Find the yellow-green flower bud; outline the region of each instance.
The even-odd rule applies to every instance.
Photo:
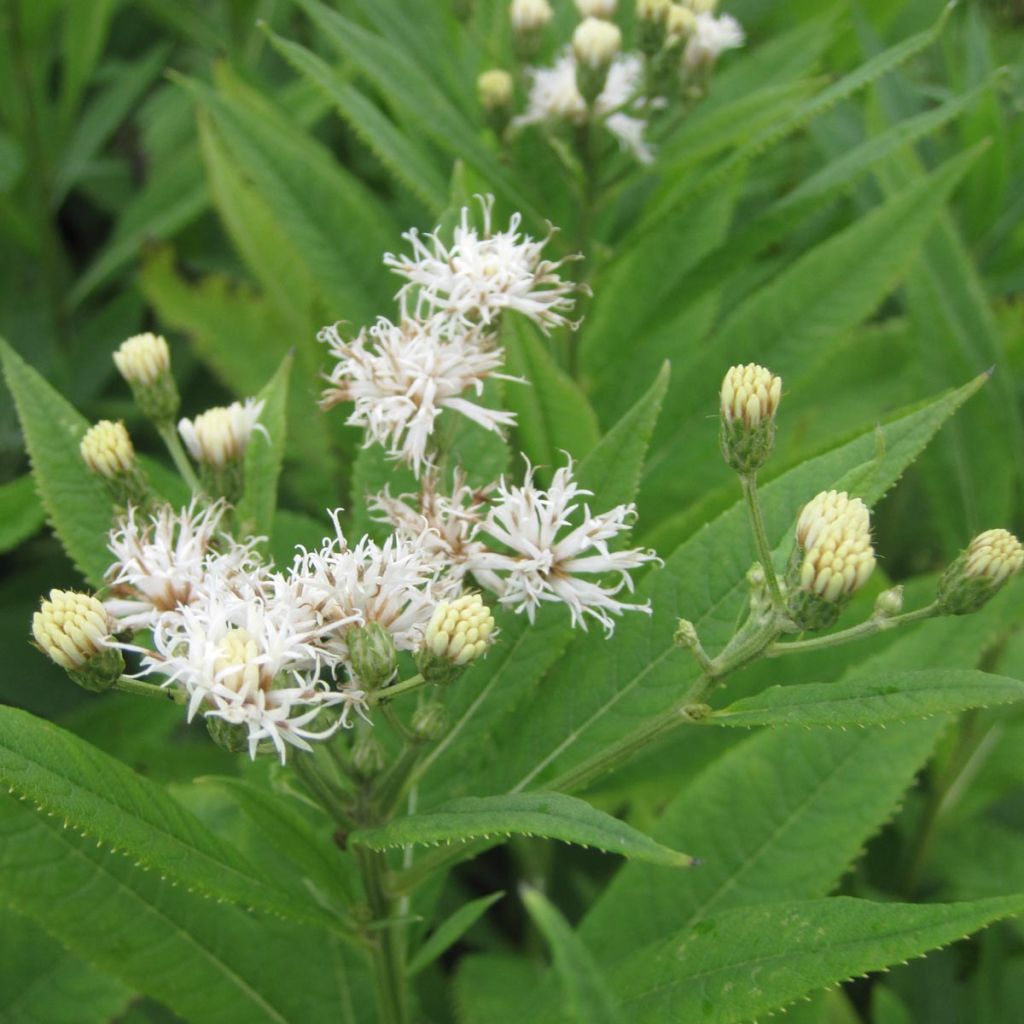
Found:
[[[267,431],[258,421],[265,402],[248,399],[244,402],[235,402],[228,406],[209,409],[192,420],[183,417],[178,424],[178,430],[192,458],[199,464],[201,480],[205,489],[211,494],[225,497],[228,501],[235,502],[240,498],[244,486],[243,459],[253,433],[257,431],[268,437]]]
[[[904,601],[904,586],[895,586],[884,591],[878,595],[874,608],[874,618],[879,619],[886,619],[894,617],[901,613]]]
[[[435,700],[421,706],[414,712],[411,722],[412,728],[417,737],[425,741],[431,742],[441,739],[448,731],[450,717],[444,706]]]
[[[514,84],[512,76],[506,70],[494,68],[483,72],[477,79],[477,90],[479,102],[490,124],[496,135],[502,136],[511,118]]]
[[[637,0],[636,9],[636,47],[643,53],[650,57],[658,53],[666,42],[668,13],[671,5],[670,0]]]
[[[219,716],[207,715],[205,721],[207,732],[216,745],[231,753],[240,753],[249,749],[249,730],[246,725],[229,722]]]
[[[685,0],[686,6],[695,14],[712,13],[717,6],[718,0]]]
[[[364,626],[352,628],[345,633],[345,640],[352,669],[356,677],[365,689],[372,690],[386,686],[395,676],[397,669],[397,654],[394,640],[390,633],[379,623],[371,621]]]
[[[576,58],[576,75],[577,87],[588,105],[592,105],[604,88],[611,63],[621,49],[622,37],[620,29],[612,22],[590,17],[581,22],[577,27],[572,38],[573,51]]]
[[[739,473],[748,474],[755,472],[766,462],[774,446],[775,434],[775,418],[782,392],[782,381],[769,370],[756,364],[731,366],[724,377],[720,393],[721,428],[720,434],[721,450],[728,465]]]
[[[577,10],[581,18],[596,18],[609,19],[614,16],[617,6],[617,0],[575,0]]]
[[[856,591],[862,587],[873,571],[876,561],[871,539],[869,509],[860,499],[851,498],[844,492],[829,491],[820,493],[803,510],[797,524],[797,543],[787,580],[789,596],[788,610],[795,623],[802,629],[824,629],[834,624],[844,606]]]
[[[113,686],[124,670],[124,659],[119,649],[109,644],[114,622],[101,602],[92,595],[53,589],[33,617],[32,630],[37,647],[66,671],[78,685],[95,692],[101,692]]]
[[[693,32],[696,27],[696,15],[690,8],[678,3],[671,3],[666,18],[666,46],[675,46],[686,40]]]
[[[425,631],[422,645],[416,656],[418,669],[428,683],[447,683],[455,679],[469,663],[485,653],[493,639],[494,629],[494,617],[477,593],[466,594],[451,602],[442,602],[437,606]]]
[[[967,614],[979,609],[999,591],[1024,565],[1024,547],[1014,535],[1005,529],[992,529],[979,534],[947,569],[940,580],[938,591],[938,599],[941,610],[947,614]]]
[[[122,421],[101,420],[94,425],[84,435],[80,444],[80,454],[91,472],[110,480],[131,474],[136,468],[135,451],[129,434]]]
[[[170,354],[166,338],[148,332],[128,338],[113,354],[115,365],[122,376],[129,384],[139,408],[147,418],[159,424],[173,423],[180,404],[177,389],[170,371]]]
[[[352,750],[352,765],[358,775],[364,779],[371,779],[378,775],[385,768],[387,761],[386,753],[383,746],[372,732],[364,732],[357,737]]]
[[[513,28],[515,49],[521,59],[530,60],[536,55],[544,30],[553,19],[553,11],[548,0],[513,0],[509,9],[510,20]]]

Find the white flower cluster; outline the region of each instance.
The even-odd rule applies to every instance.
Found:
[[[649,605],[624,602],[617,595],[633,589],[631,571],[657,559],[656,553],[638,548],[612,551],[609,543],[629,531],[636,511],[633,505],[622,505],[595,515],[581,499],[591,494],[575,481],[571,464],[556,471],[549,489],[537,487],[530,467],[521,486],[502,479],[490,487],[475,492],[458,478],[451,497],[438,494],[436,480],[429,480],[421,495],[395,498],[386,493],[378,496],[371,505],[401,536],[412,537],[427,531],[436,557],[453,579],[461,581],[470,573],[478,584],[498,596],[499,603],[533,619],[541,603],[560,602],[567,606],[574,626],[586,629],[588,618],[597,621],[610,636],[614,629],[614,617],[628,610],[650,612]]]
[[[543,259],[543,250],[550,237],[538,240],[521,232],[521,216],[515,213],[505,231],[493,226],[493,196],[481,197],[482,229],[471,225],[470,208],[464,208],[449,244],[441,239],[440,229],[423,237],[413,229],[405,234],[413,250],[409,255],[385,254],[384,263],[407,281],[399,290],[400,316],[397,324],[383,317],[348,341],[334,324],[318,334],[336,359],[320,404],[325,408],[348,402],[355,406],[346,421],[367,431],[367,442],[385,445],[391,457],[406,462],[417,475],[432,461],[428,445],[437,420],[446,408],[462,414],[488,430],[499,432],[516,422],[512,413],[494,410],[464,397],[467,392],[480,396],[488,377],[512,379],[498,372],[505,357],[497,336],[501,314],[511,310],[527,317],[547,332],[553,327],[574,326],[566,316],[573,309],[575,283],[561,278],[558,272],[563,262]]]

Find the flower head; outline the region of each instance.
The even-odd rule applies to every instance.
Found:
[[[505,310],[520,312],[544,330],[571,324],[565,315],[573,309],[576,283],[561,278],[557,272],[564,262],[543,259],[543,250],[550,237],[534,239],[520,230],[521,214],[514,213],[506,230],[496,230],[492,224],[494,196],[480,197],[483,225],[480,231],[470,223],[470,207],[463,208],[449,245],[441,237],[441,228],[423,237],[415,228],[403,234],[412,247],[412,255],[385,254],[384,264],[408,281],[397,294],[404,306],[412,299],[417,318],[438,315],[454,336],[482,325],[491,326]]]
[[[744,44],[745,38],[741,24],[733,17],[727,14],[716,18],[711,12],[703,12],[696,15],[694,26],[683,55],[684,66],[691,72],[711,66],[724,51],[740,47]]]
[[[427,444],[438,416],[446,407],[462,414],[485,428],[496,432],[515,423],[514,414],[490,409],[461,397],[467,389],[481,395],[486,378],[497,375],[503,360],[503,350],[465,335],[443,336],[438,321],[404,320],[397,325],[381,317],[373,327],[363,330],[350,342],[342,338],[336,326],[324,328],[319,334],[337,360],[320,403],[325,410],[341,402],[355,403],[347,423],[367,429],[367,445],[375,441],[387,447],[392,457],[406,461],[417,474],[428,460]]]
[[[114,353],[113,357],[117,370],[127,382],[148,387],[157,383],[170,370],[170,354],[167,341],[163,336],[150,333],[144,333],[127,338]]]
[[[513,77],[505,69],[493,68],[480,73],[477,80],[477,93],[482,107],[488,111],[500,110],[508,107],[512,99],[514,88]]]
[[[597,17],[587,17],[576,27],[572,39],[573,52],[578,62],[592,69],[609,65],[622,48],[622,32],[615,24]]]
[[[641,549],[610,551],[608,542],[629,530],[635,512],[634,505],[620,505],[596,516],[583,504],[579,526],[571,523],[580,506],[579,498],[591,494],[573,480],[571,464],[556,471],[551,487],[545,491],[535,486],[531,467],[522,486],[498,482],[496,498],[475,536],[488,543],[488,550],[474,555],[467,565],[479,582],[499,595],[499,602],[533,619],[541,602],[560,601],[568,606],[573,623],[586,629],[587,617],[597,620],[610,636],[616,616],[627,610],[650,611],[649,604],[637,605],[618,600],[616,595],[624,589],[632,590],[630,571],[657,559],[656,553]],[[616,574],[617,580],[612,586],[586,577]]]
[[[190,453],[196,461],[222,470],[228,463],[238,461],[244,454],[253,432],[257,430],[269,439],[266,429],[258,422],[265,403],[261,400],[250,398],[242,402],[236,401],[229,406],[212,408],[196,417],[194,421],[183,417],[179,422],[178,430]]]
[[[452,681],[469,663],[483,655],[494,639],[494,618],[478,593],[463,595],[452,601],[443,601],[437,605],[423,635],[423,642],[417,654],[417,666],[427,682],[440,683]]]
[[[548,0],[512,0],[509,10],[511,23],[515,32],[530,34],[538,32],[547,26],[553,17],[553,11]]]
[[[84,435],[80,444],[80,454],[90,471],[109,480],[132,474],[136,468],[135,451],[129,434],[122,421],[102,420],[93,425]]]
[[[846,491],[829,490],[818,494],[804,506],[797,521],[796,536],[799,547],[805,551],[814,547],[823,531],[827,528],[841,522],[848,522],[850,530],[863,533],[869,529],[870,517],[869,509],[862,500],[850,497]]]
[[[92,595],[52,589],[47,600],[43,601],[39,611],[34,614],[32,625],[33,636],[40,649],[57,664],[67,670],[80,669],[90,660],[107,648],[113,624],[109,615],[101,602]]]
[[[240,544],[219,529],[226,507],[222,502],[201,509],[194,500],[190,505],[177,511],[165,504],[148,518],[131,506],[110,532],[108,544],[114,560],[107,573],[107,582],[112,594],[104,604],[123,629],[137,630],[154,626],[163,616],[195,601],[210,580],[223,580],[239,585],[261,571],[254,549],[257,538]]]
[[[781,396],[782,380],[768,370],[755,364],[733,366],[725,375],[720,392],[721,426],[720,438],[723,455],[728,465],[741,474],[749,474],[757,471],[767,460],[773,448],[775,436],[775,416]]]
[[[581,18],[597,18],[610,19],[615,13],[617,6],[617,0],[575,0],[577,10]]]
[[[594,101],[594,112],[602,117],[606,127],[617,139],[622,147],[631,151],[641,163],[651,163],[654,153],[644,139],[646,120],[626,112],[626,108],[640,95],[643,78],[643,64],[635,54],[626,54],[615,58],[610,65],[604,87]],[[576,60],[570,48],[562,54],[550,68],[530,68],[531,84],[527,110],[512,122],[519,125],[565,121],[580,124],[588,115],[587,104],[578,87]]]
[[[940,580],[938,591],[938,603],[946,614],[967,614],[980,608],[990,599],[1015,575],[1024,567],[1024,547],[1014,535],[1005,529],[992,529],[979,534],[947,569]]]

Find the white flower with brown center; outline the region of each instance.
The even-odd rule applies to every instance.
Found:
[[[227,507],[220,501],[201,509],[194,499],[190,505],[177,511],[167,504],[147,519],[131,506],[111,531],[107,545],[115,558],[105,577],[111,593],[104,604],[122,629],[138,630],[154,626],[162,616],[194,601],[206,582],[211,578],[238,581],[260,571],[259,561],[253,550],[258,537],[241,544],[219,529]]]
[[[559,601],[567,605],[574,625],[586,628],[588,617],[598,621],[609,635],[614,631],[614,617],[628,610],[650,612],[650,604],[633,604],[619,600],[616,594],[634,589],[630,571],[658,559],[654,552],[636,548],[612,552],[608,543],[630,530],[636,507],[624,504],[595,516],[579,499],[592,493],[575,483],[571,464],[556,471],[551,487],[545,491],[534,484],[532,468],[521,486],[498,482],[496,498],[475,537],[487,543],[490,550],[473,556],[468,564],[477,581],[499,595],[499,602],[527,615],[532,622],[541,602]],[[616,578],[611,584],[601,579],[609,574]]]
[[[428,443],[438,417],[446,408],[461,414],[495,433],[515,423],[515,415],[471,402],[462,395],[468,391],[480,395],[487,377],[505,377],[497,372],[505,357],[501,348],[465,335],[444,338],[438,321],[404,320],[397,325],[381,317],[373,327],[361,331],[351,342],[343,339],[336,326],[324,328],[318,338],[327,344],[337,361],[327,379],[330,385],[323,393],[320,407],[327,409],[346,401],[355,405],[346,422],[367,430],[367,445],[375,441],[387,448],[392,457],[406,462],[417,474],[428,461]]]
[[[441,238],[441,228],[423,236],[414,228],[403,235],[412,247],[412,255],[386,253],[383,263],[408,281],[397,294],[404,307],[414,308],[418,317],[440,316],[449,325],[447,333],[455,337],[463,331],[494,323],[505,310],[513,310],[531,319],[543,330],[572,324],[567,317],[574,307],[573,292],[579,287],[574,281],[562,279],[558,272],[565,260],[546,260],[542,253],[551,235],[537,240],[521,231],[521,214],[514,213],[506,230],[497,230],[493,223],[494,196],[479,197],[483,224],[480,230],[470,222],[471,209],[463,208],[449,243]]]

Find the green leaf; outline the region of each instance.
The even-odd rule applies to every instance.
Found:
[[[853,677],[837,683],[810,683],[787,686],[773,686],[751,697],[742,699],[713,714],[708,721],[729,726],[782,725],[826,726],[862,726],[958,713],[971,708],[986,707],[1024,700],[1024,681],[978,671],[952,669],[886,673],[879,676]]]
[[[604,851],[669,867],[687,867],[693,862],[691,857],[655,842],[619,820],[574,797],[556,793],[530,793],[479,798],[468,797],[453,801],[431,811],[396,820],[378,827],[357,830],[351,834],[349,842],[379,850],[408,845],[433,845],[446,842],[461,842],[498,835],[527,835],[556,839],[572,844],[595,847]]]
[[[845,897],[735,909],[705,920],[627,958],[613,972],[612,987],[621,998],[626,1015],[637,1024],[689,1024],[697,1020],[712,1024],[738,1024],[782,1007],[818,989],[897,963],[957,940],[993,922],[1024,911],[1024,895],[957,904],[879,904]]]
[[[93,585],[100,585],[110,561],[105,542],[113,516],[112,503],[100,481],[89,472],[80,456],[79,444],[90,424],[4,341],[0,338],[0,356],[6,381],[14,400],[32,465],[37,491],[50,523],[74,564]]]
[[[120,762],[56,726],[13,707],[0,708],[0,782],[46,814],[59,817],[67,826],[179,883],[214,897],[283,916],[339,926],[339,922],[300,894],[279,892],[254,875],[248,864],[156,784],[139,775]]]
[[[428,791],[442,798],[486,781],[479,771],[481,762],[495,753],[488,736],[498,723],[509,717],[561,655],[573,636],[562,608],[550,607],[541,610],[532,626],[521,616],[501,609],[496,616],[502,638],[485,659],[470,668],[448,699],[453,726],[422,760],[415,775],[420,779],[437,764]],[[647,392],[576,467],[579,483],[593,492],[592,507],[600,511],[633,500],[647,448],[669,379],[669,368],[665,364]],[[474,764],[474,772],[467,771],[467,764]]]
[[[521,893],[523,901],[532,919],[547,941],[562,988],[562,1018],[566,1021],[585,1021],[589,1024],[622,1024],[625,1018],[600,969],[585,946],[554,905],[533,887],[523,887]]]
[[[136,991],[150,995],[193,1024],[360,1024],[366,1019],[352,1008],[373,1001],[362,960],[344,959],[337,938],[309,926],[261,920],[255,942],[253,916],[236,907],[217,903],[166,881],[62,827],[60,821],[37,814],[11,799],[0,800],[0,902],[37,921],[68,950]]]
[[[394,177],[422,200],[435,215],[445,209],[448,202],[448,186],[431,156],[416,145],[411,137],[399,129],[367,97],[311,51],[268,30],[268,36],[276,49],[295,69],[325,94],[334,104],[362,141],[375,155]]]
[[[493,905],[504,896],[504,892],[500,891],[465,903],[440,925],[423,944],[412,958],[406,969],[407,976],[412,977],[431,964],[464,935],[487,911]]]
[[[516,433],[522,450],[534,465],[549,468],[564,464],[566,451],[573,459],[581,459],[593,449],[600,436],[596,415],[576,382],[559,368],[551,353],[549,340],[540,338],[535,328],[523,318],[515,317],[508,320],[503,339],[508,373],[525,379],[526,383],[509,382],[505,390],[505,406],[517,415]]]
[[[555,767],[567,770],[600,751],[652,717],[667,712],[679,699],[697,672],[691,657],[672,643],[679,617],[693,620],[708,649],[714,651],[729,640],[746,598],[745,575],[755,557],[744,505],[739,502],[680,547],[662,568],[650,571],[638,588],[638,599],[651,599],[653,615],[624,615],[611,645],[599,637],[577,637],[557,671],[557,684],[542,689],[518,719],[507,722],[492,785],[521,790],[551,778]],[[814,459],[772,481],[762,492],[768,538],[772,547],[791,548],[791,530],[799,509],[813,494],[841,483],[850,487],[870,505],[875,503],[895,482],[952,413],[984,384],[984,376],[904,417]]]
[[[0,554],[9,551],[36,533],[45,520],[45,513],[37,495],[31,476],[27,475],[0,485]]]
[[[257,397],[265,403],[259,420],[269,435],[269,439],[258,431],[254,432],[245,454],[244,473],[244,493],[236,510],[241,534],[246,535],[271,537],[277,501],[277,489],[285,448],[287,402],[290,376],[294,357],[289,353]]]
[[[132,992],[115,979],[100,972],[64,950],[29,920],[9,911],[0,911],[0,1020],[10,1024],[108,1024],[132,999]]]

